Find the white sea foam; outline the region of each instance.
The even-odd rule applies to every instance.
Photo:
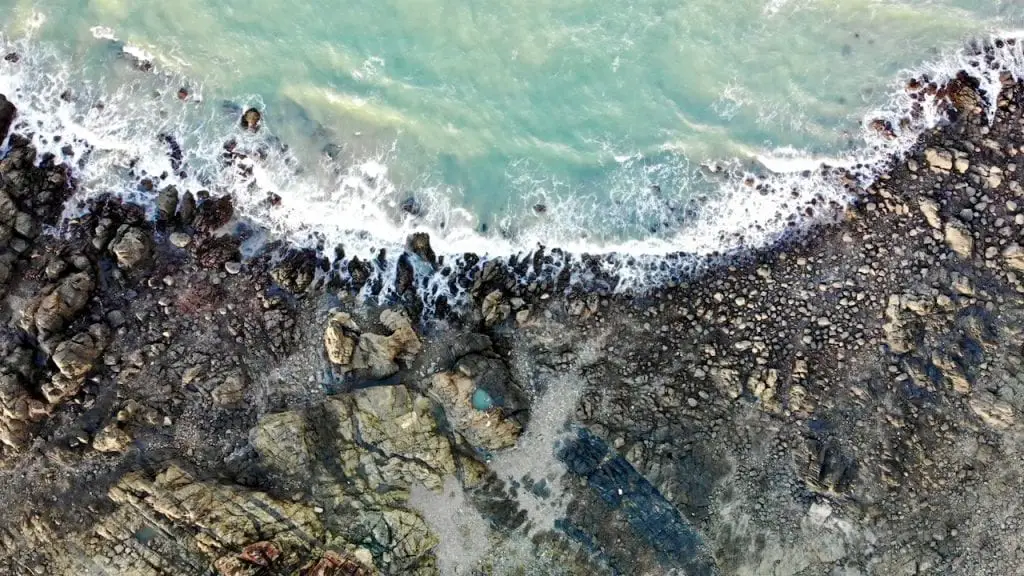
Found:
[[[905,72],[896,80],[889,103],[865,116],[861,148],[834,158],[818,158],[789,149],[753,156],[765,170],[756,175],[737,171],[703,176],[679,157],[669,162],[649,160],[640,154],[615,154],[616,168],[608,182],[611,207],[551,181],[534,180],[526,192],[523,213],[510,213],[488,234],[479,233],[477,218],[457,205],[458,193],[443,187],[423,186],[415,193],[424,208],[422,216],[407,215],[398,208],[406,197],[389,178],[388,166],[397,150],[387,147],[335,174],[336,166],[308,164],[280,150],[273,138],[273,114],[259,135],[240,133],[236,114],[225,114],[213,104],[177,101],[176,87],[190,84],[195,95],[203,88],[173,74],[133,72],[119,84],[102,84],[77,75],[47,47],[28,40],[5,44],[23,57],[19,63],[2,63],[0,89],[19,106],[18,130],[32,133],[37,147],[60,158],[70,144],[83,198],[110,192],[151,205],[153,193],[137,189],[137,177],[142,174],[183,189],[233,194],[240,214],[278,236],[303,246],[343,246],[347,256],[371,259],[383,248],[392,256],[402,250],[406,236],[416,231],[430,232],[435,252],[451,255],[472,252],[490,258],[530,252],[540,244],[578,254],[615,254],[600,266],[618,277],[617,289],[642,290],[699,264],[702,257],[766,245],[790,230],[829,216],[823,206],[847,204],[850,192],[821,165],[853,169],[862,185],[869,183],[891,160],[907,151],[921,133],[943,119],[935,103],[925,102],[916,115],[908,115],[915,103],[902,87],[908,78],[926,74],[936,83],[948,82],[961,68],[972,72],[991,101],[998,93],[1002,71],[1019,77],[1024,69],[1022,42],[996,46],[996,65],[988,66],[966,49]],[[640,225],[669,223],[646,237],[607,242],[594,233],[595,221],[610,228],[635,229]],[[668,200],[653,183],[667,178],[681,188],[715,185],[709,199]],[[227,168],[220,162],[223,142],[236,138],[240,149],[252,151],[262,147],[272,151],[261,160],[252,155]],[[153,137],[158,134],[172,135],[181,145],[183,175],[174,174],[166,142]],[[91,33],[102,41],[117,41],[113,30],[97,27]],[[875,117],[890,122],[889,136],[868,126]],[[439,294],[449,292],[443,279],[432,279],[429,286]],[[278,194],[283,201],[273,206],[266,201],[269,194]],[[136,51],[138,57],[152,61],[152,54]],[[257,96],[239,104],[260,104]],[[71,89],[71,102],[59,97]],[[393,257],[385,273],[394,273]],[[1022,38],[1014,32],[999,38]],[[164,96],[154,101],[154,89]]]

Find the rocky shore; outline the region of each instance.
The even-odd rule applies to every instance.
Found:
[[[75,193],[74,173],[14,133],[0,167],[0,574],[109,575],[660,574],[1015,574],[1024,563],[1021,511],[1024,390],[1024,165],[1024,85],[1007,76],[995,110],[986,110],[977,86],[967,75],[946,86],[907,85],[947,103],[951,122],[923,135],[917,147],[845,208],[841,218],[789,241],[745,255],[642,297],[570,289],[559,251],[479,266],[469,254],[448,275],[470,295],[466,305],[419,299],[414,265],[444,270],[425,235],[411,237],[397,270],[388,306],[355,297],[376,264],[350,259],[335,268],[317,253],[273,245],[244,260],[240,248],[248,233],[228,197],[167,187],[158,191],[155,215],[112,197],[93,200],[80,218],[61,222],[62,207]],[[1,98],[0,132],[17,129],[15,105]],[[248,112],[241,131],[260,122]],[[226,163],[242,153],[226,148]]]

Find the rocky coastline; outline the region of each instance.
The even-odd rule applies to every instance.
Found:
[[[255,575],[518,574],[1013,574],[1021,567],[1022,430],[1019,415],[1024,406],[1024,165],[1024,84],[1007,76],[992,111],[967,74],[942,87],[916,80],[906,89],[944,101],[951,121],[922,135],[914,150],[868,188],[850,187],[857,199],[834,221],[641,296],[571,288],[563,254],[553,249],[508,262],[464,256],[456,267],[434,254],[427,235],[411,236],[396,272],[387,306],[355,296],[366,282],[383,282],[372,262],[338,258],[339,270],[317,252],[273,244],[244,260],[240,248],[249,232],[226,197],[165,187],[158,192],[155,214],[111,196],[92,200],[81,217],[61,222],[62,207],[75,193],[74,172],[14,132],[0,164],[0,574]],[[414,265],[443,271],[469,295],[466,304],[421,299]],[[16,127],[16,104],[0,97],[0,137]],[[585,257],[595,287],[615,281]],[[257,130],[260,117],[248,110],[239,129]],[[225,163],[245,153],[227,145]]]

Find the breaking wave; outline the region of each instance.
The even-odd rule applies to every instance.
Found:
[[[368,157],[340,161],[328,154],[313,158],[301,157],[275,136],[273,109],[259,133],[246,132],[238,127],[239,112],[250,106],[263,107],[258,95],[227,101],[205,98],[203,85],[163,69],[161,56],[120,41],[112,30],[97,27],[93,32],[99,47],[107,51],[104,74],[88,74],[47,46],[28,39],[0,43],[7,57],[0,64],[0,89],[20,110],[14,130],[31,137],[37,148],[73,165],[79,183],[78,202],[67,207],[66,217],[73,217],[89,198],[109,193],[152,207],[160,187],[233,195],[238,215],[275,237],[319,250],[329,258],[382,262],[374,273],[392,279],[408,236],[416,232],[428,232],[435,252],[446,257],[449,267],[478,268],[499,259],[511,270],[532,259],[534,266],[519,267],[520,282],[530,282],[540,275],[561,275],[566,286],[591,284],[600,291],[641,291],[690,274],[711,256],[726,255],[769,244],[823,220],[840,217],[858,187],[868,185],[913,146],[921,133],[948,119],[951,110],[942,86],[964,80],[965,70],[992,112],[1002,81],[1024,73],[1024,44],[1020,33],[1003,33],[905,72],[895,79],[888,103],[864,116],[857,149],[831,158],[818,158],[789,149],[749,154],[756,162],[729,161],[720,166],[691,167],[678,157],[668,164],[636,155],[617,158],[611,207],[588,205],[588,200],[522,171],[519,185],[526,189],[527,214],[507,218],[492,230],[483,233],[476,216],[458,207],[454,191],[425,183],[410,194],[390,180],[388,166],[398,152],[387,145]],[[652,225],[648,237],[608,242],[588,233],[594,213],[602,212],[612,228],[616,218]],[[464,287],[425,265],[415,267],[426,301],[443,295],[449,302],[461,299]],[[658,188],[667,164],[674,167],[670,178],[709,190],[680,201],[667,200]],[[536,256],[545,247],[558,247],[538,263]],[[386,282],[374,295],[385,298],[390,282]]]

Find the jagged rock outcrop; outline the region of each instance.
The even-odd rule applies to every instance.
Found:
[[[356,371],[374,379],[382,379],[395,374],[401,369],[399,363],[406,365],[410,364],[422,348],[419,338],[415,332],[407,315],[403,312],[385,310],[381,313],[380,322],[392,333],[388,336],[372,333],[359,333],[359,328],[348,314],[339,312],[333,314],[329,320],[324,336],[325,347],[329,358],[344,371]]]

